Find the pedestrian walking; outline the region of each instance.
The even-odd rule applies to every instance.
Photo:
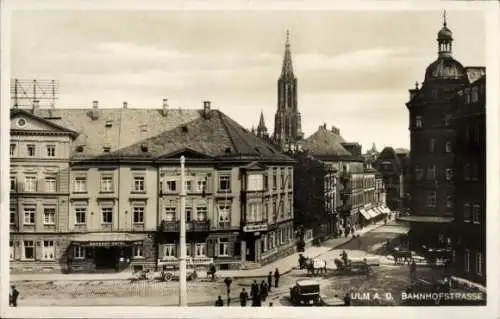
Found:
[[[248,294],[245,289],[246,288],[242,288],[242,291],[240,293],[240,303],[241,307],[246,307],[247,302],[249,298]]]
[[[273,276],[272,271],[270,271],[267,277],[268,289],[269,293],[271,291],[272,283],[272,278]],[[303,256],[302,254],[299,256]]]
[[[410,280],[412,284],[416,279],[416,263],[414,259],[413,259],[410,265]]]
[[[232,279],[228,277],[227,276],[224,280],[225,285],[226,285],[227,290],[227,294],[228,298],[230,296],[230,292],[232,281]]]
[[[16,288],[15,285],[11,285],[11,291],[9,295],[10,295],[9,305],[14,306],[12,307],[17,307],[17,301],[19,296],[19,292]]]
[[[217,301],[216,299],[215,306],[218,307],[222,307],[224,304],[222,299],[220,295],[219,294]]]
[[[351,304],[351,298],[349,294],[350,293],[346,293],[344,299],[344,306],[350,306]]]
[[[213,281],[215,281],[215,277],[216,269],[215,265],[213,263],[211,264],[210,265],[209,269],[212,280]]]
[[[280,275],[278,268],[277,267],[274,274],[275,280],[275,288],[278,288],[279,281]]]
[[[268,289],[267,284],[263,279],[260,286],[260,294],[261,300],[265,302],[267,298],[268,294]]]
[[[250,294],[252,298],[253,302],[258,297],[259,293],[259,287],[256,280],[255,279],[251,286],[251,290]]]
[[[273,302],[270,302],[269,305],[269,307],[273,307]]]

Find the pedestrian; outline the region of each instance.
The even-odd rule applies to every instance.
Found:
[[[212,263],[209,268],[210,268],[210,274],[212,278],[212,281],[215,281],[215,277],[216,269],[214,264]]]
[[[19,295],[19,291],[16,289],[15,285],[11,285],[11,299],[10,297],[11,304],[13,307],[17,307],[17,300]]]
[[[242,288],[242,290],[240,294],[240,303],[241,307],[246,307],[247,302],[249,298],[248,294],[245,289],[246,288]]]
[[[232,279],[228,277],[227,276],[224,280],[224,282],[226,286],[227,290],[227,295],[229,299],[231,286],[232,282]]]
[[[215,306],[218,307],[222,307],[224,305],[223,302],[223,301],[220,295],[219,294],[217,301],[216,299]]]
[[[260,296],[262,301],[266,301],[267,295],[268,297],[268,291],[267,284],[263,279],[260,286]]]
[[[412,284],[416,279],[416,263],[414,259],[413,259],[410,265],[410,278]]]
[[[256,280],[255,279],[251,286],[251,290],[250,294],[252,298],[252,306],[256,306],[254,304],[256,299],[258,299],[259,295],[259,287]]]
[[[271,290],[272,284],[272,280],[273,274],[272,276],[272,271],[270,271],[267,277],[268,289],[269,293]],[[304,257],[303,256],[302,253],[300,256]]]
[[[278,288],[279,281],[280,275],[278,268],[277,267],[274,274],[275,280],[275,288]]]
[[[270,302],[269,305],[269,307],[273,307],[273,302]]]
[[[350,306],[351,304],[351,298],[349,294],[350,293],[346,293],[344,299],[344,306]]]

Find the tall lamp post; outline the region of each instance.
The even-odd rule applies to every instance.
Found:
[[[185,202],[186,198],[185,181],[185,157],[181,155],[180,162],[181,166],[180,185],[180,247],[179,270],[179,307],[187,307],[187,284],[186,255],[186,225]]]

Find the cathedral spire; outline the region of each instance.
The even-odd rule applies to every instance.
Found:
[[[267,130],[264,119],[263,111],[261,111],[260,116],[259,123],[257,129],[263,129]]]
[[[286,34],[285,52],[284,55],[282,69],[282,76],[291,75],[293,76],[293,67],[291,54],[290,45],[290,33],[287,29]]]

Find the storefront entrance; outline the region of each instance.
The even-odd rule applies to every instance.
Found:
[[[116,247],[95,247],[95,264],[96,270],[102,270],[106,269],[113,270],[118,270],[118,260],[120,256]]]
[[[246,260],[251,262],[255,262],[255,239],[250,237],[249,240],[246,241]]]

